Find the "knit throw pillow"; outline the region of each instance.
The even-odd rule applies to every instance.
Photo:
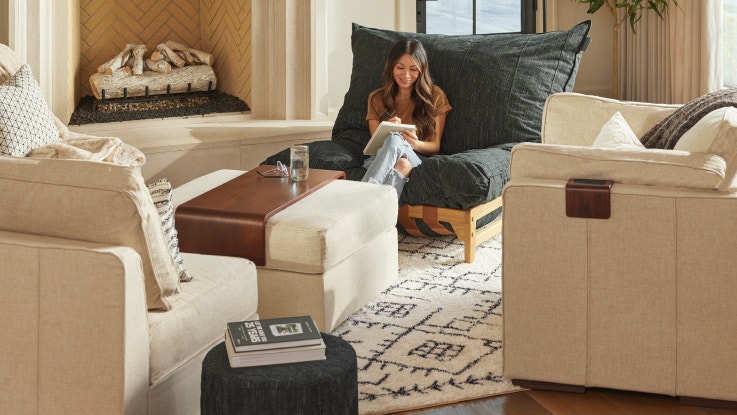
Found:
[[[159,215],[167,244],[170,250],[179,274],[180,281],[185,282],[191,281],[192,277],[185,269],[178,245],[178,234],[175,228],[174,219],[174,214],[172,206],[172,188],[168,179],[161,179],[147,186]]]
[[[20,69],[0,86],[0,154],[18,157],[24,157],[33,150],[45,145],[62,141],[56,128],[53,116],[28,65],[24,64]]]
[[[737,88],[729,88],[720,90],[704,95],[686,103],[657,124],[640,139],[640,140],[646,148],[669,149],[673,149],[680,138],[685,133],[707,114],[719,108],[730,106],[737,107]]]

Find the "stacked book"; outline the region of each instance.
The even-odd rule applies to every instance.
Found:
[[[300,316],[296,317],[229,322],[225,331],[225,343],[231,367],[243,367],[278,364],[317,360],[325,360],[325,345],[314,321],[310,316]]]

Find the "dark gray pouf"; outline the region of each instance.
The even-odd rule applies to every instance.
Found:
[[[220,343],[207,353],[202,363],[201,394],[201,415],[270,414],[358,414],[357,363],[355,351],[349,344],[340,338],[323,333],[322,337],[326,345],[326,360],[274,365],[239,368],[230,368],[224,342]]]

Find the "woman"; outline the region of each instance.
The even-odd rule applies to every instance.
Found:
[[[372,135],[382,121],[416,125],[417,131],[407,130],[390,134],[375,156],[367,159],[364,165],[368,170],[361,181],[392,185],[400,196],[413,168],[421,164],[424,157],[438,154],[447,114],[451,107],[444,92],[432,83],[426,53],[420,41],[412,39],[398,41],[389,52],[382,76],[383,87],[371,92],[368,98],[368,108],[367,121]]]

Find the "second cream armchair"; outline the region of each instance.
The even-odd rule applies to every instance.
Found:
[[[729,107],[701,136],[691,137],[702,151],[634,149],[630,150],[591,148],[602,127],[618,110],[639,138],[679,106],[626,102],[571,93],[553,95],[547,102],[543,118],[543,144],[521,144],[514,148],[511,159],[511,178],[504,191],[503,251],[504,331],[504,376],[510,379],[540,382],[547,386],[601,387],[713,400],[737,401],[737,300],[737,216],[737,192],[734,184],[737,148],[737,109]],[[610,217],[602,219],[567,216],[566,183],[574,178],[610,180],[614,183],[609,194]]]

